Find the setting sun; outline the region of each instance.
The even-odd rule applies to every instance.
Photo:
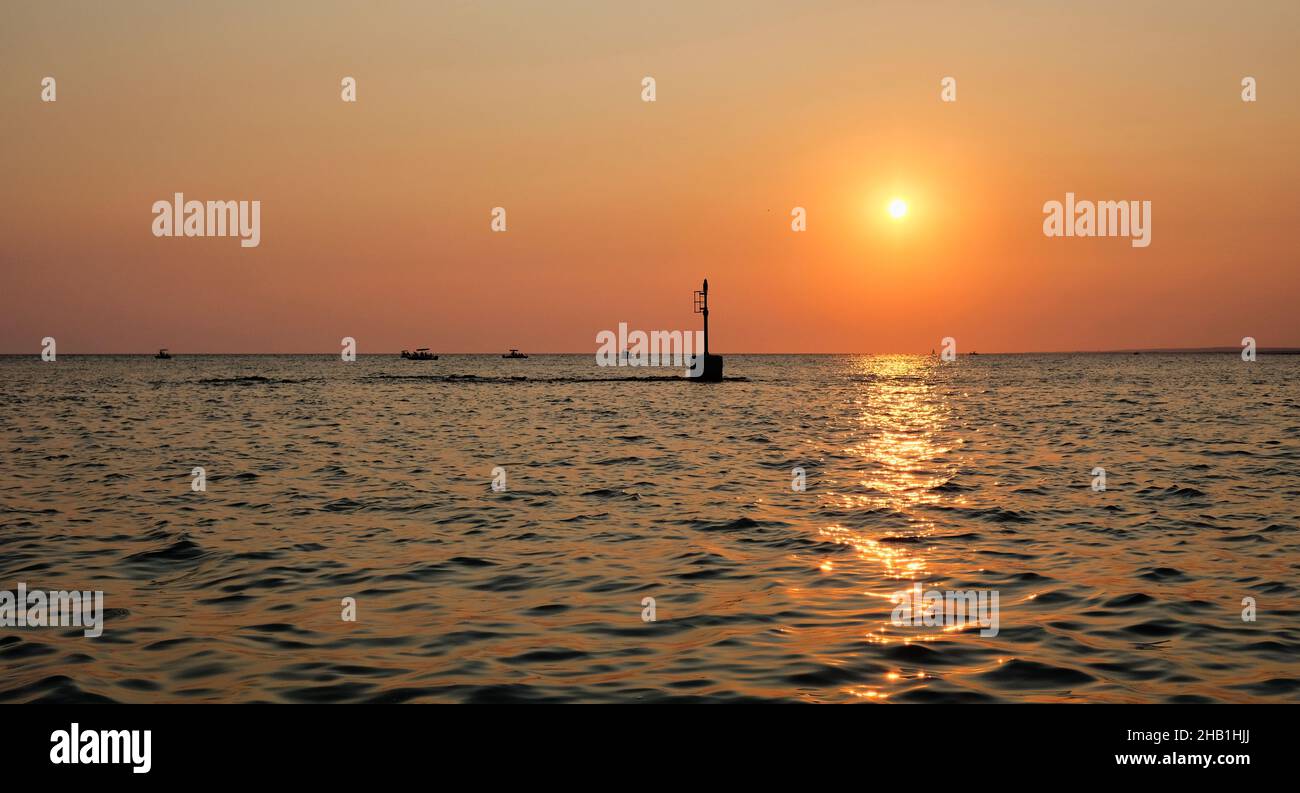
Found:
[[[888,211],[891,217],[895,219],[900,219],[906,215],[908,208],[906,202],[900,198],[896,198],[891,200],[888,206]]]

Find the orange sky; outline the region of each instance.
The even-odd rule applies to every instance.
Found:
[[[0,352],[39,353],[41,337],[55,336],[61,352],[337,352],[340,337],[355,336],[361,353],[427,345],[439,351],[593,351],[598,330],[698,328],[690,293],[710,278],[712,347],[719,352],[927,352],[952,335],[963,352],[1235,345],[1247,334],[1264,346],[1300,345],[1300,95],[1300,3],[1000,2],[656,3],[5,3],[0,12]],[[1044,238],[1042,204],[1069,191],[1084,199],[1152,201],[1152,245],[1134,249],[1126,239]],[[150,206],[178,191],[198,200],[260,199],[261,246],[243,249],[233,238],[154,238]],[[895,194],[911,204],[905,221],[890,221],[883,206]],[[357,77],[358,103],[339,101],[342,76]],[[958,102],[939,101],[941,77],[958,79]],[[509,231],[489,231],[491,207],[507,208]],[[808,231],[790,231],[791,207],[807,207]],[[1255,76],[1260,100],[1242,103],[1240,79]],[[41,78],[57,78],[57,103],[40,102]],[[657,102],[641,102],[641,77],[657,78]]]

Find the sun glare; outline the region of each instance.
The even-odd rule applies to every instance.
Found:
[[[900,219],[906,215],[908,208],[906,202],[900,198],[896,198],[891,200],[888,206],[888,211],[891,217],[895,219]]]

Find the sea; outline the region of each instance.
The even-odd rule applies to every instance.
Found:
[[[598,367],[593,355],[443,355],[436,361],[405,361],[394,355],[187,355],[0,357],[0,589],[103,591],[102,635],[74,627],[0,626],[0,702],[953,702],[1300,702],[1300,356],[1212,354],[961,355],[956,361],[909,355],[725,355],[725,382],[690,383],[680,367]],[[953,621],[945,609],[899,611],[914,593],[984,593],[996,619]]]

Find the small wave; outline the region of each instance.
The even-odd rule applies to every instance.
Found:
[[[161,548],[136,553],[125,557],[124,561],[130,563],[142,563],[184,561],[192,561],[203,557],[207,553],[199,544],[187,538],[183,537]]]
[[[1169,567],[1156,567],[1152,568],[1142,568],[1146,571],[1142,573],[1138,576],[1149,580],[1158,581],[1166,581],[1187,580],[1187,576],[1180,569]]]
[[[1001,664],[991,671],[984,674],[984,678],[1002,687],[1035,689],[1074,686],[1095,682],[1096,678],[1087,673],[1072,668],[1016,658]]]
[[[482,376],[470,374],[462,375],[455,374],[443,375],[407,375],[375,374],[362,378],[367,380],[418,381],[442,383],[507,384],[568,384],[625,382],[630,383],[671,382],[691,381],[695,378],[678,375],[661,375],[606,377],[580,377],[564,376],[554,377],[500,376]],[[751,382],[749,377],[722,377],[722,382]]]
[[[248,385],[271,384],[297,384],[311,381],[317,378],[271,378],[259,375],[251,375],[247,376],[206,378],[194,381],[201,385]]]

